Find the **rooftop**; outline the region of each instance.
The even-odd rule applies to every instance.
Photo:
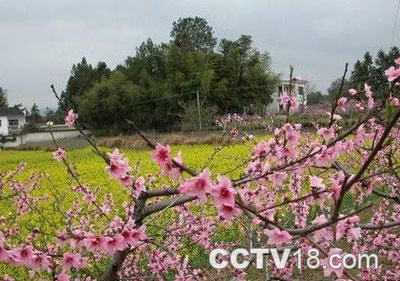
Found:
[[[6,107],[4,108],[0,108],[0,116],[24,116],[24,112],[20,109],[17,107]]]

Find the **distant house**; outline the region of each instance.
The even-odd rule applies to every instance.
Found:
[[[16,107],[12,107],[0,108],[0,136],[8,136],[20,134],[25,124],[26,120],[24,112],[22,110],[15,106]]]
[[[308,81],[300,79],[292,79],[292,83],[290,83],[290,80],[282,80],[278,87],[276,92],[272,96],[272,103],[267,106],[267,110],[276,112],[281,111],[284,109],[280,102],[280,96],[284,93],[289,93],[291,88],[291,95],[298,103],[300,108],[307,106],[307,99],[308,93],[307,89]]]

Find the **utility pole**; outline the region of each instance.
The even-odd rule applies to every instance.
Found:
[[[198,113],[199,129],[201,132],[202,128],[201,112],[200,99],[199,91],[196,91],[197,101]]]

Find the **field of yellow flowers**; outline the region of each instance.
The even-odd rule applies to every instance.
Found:
[[[53,195],[57,194],[63,198],[61,206],[65,209],[70,208],[73,201],[71,188],[77,185],[73,178],[68,174],[64,165],[54,160],[51,151],[36,150],[28,151],[7,150],[0,152],[0,173],[5,173],[16,168],[19,163],[24,162],[26,165],[25,169],[15,180],[26,182],[33,173],[40,175],[39,187],[36,191],[38,196],[43,196],[44,200],[40,205],[40,215],[34,214],[14,219],[19,220],[18,224],[28,229],[32,226],[43,225],[42,231],[46,231],[46,223],[40,221],[43,217],[50,218],[54,225],[61,225],[63,220],[62,216],[56,209]],[[171,147],[174,155],[181,150],[186,165],[199,172],[206,165],[212,169],[214,177],[219,173],[229,175],[235,179],[239,176],[245,165],[244,159],[250,154],[252,143],[230,145],[217,153],[214,145],[177,145]],[[88,185],[93,189],[99,188],[99,197],[104,199],[106,194],[111,193],[116,207],[122,208],[121,206],[124,201],[128,201],[128,192],[115,181],[108,176],[105,171],[106,163],[89,148],[67,151],[68,158],[73,164],[79,176],[80,181]],[[147,149],[134,150],[130,149],[120,149],[129,158],[130,164],[134,168],[139,167],[138,175],[145,176],[158,171],[158,167],[150,157],[151,151]],[[23,269],[0,265],[0,274],[11,273],[24,279],[27,275],[27,271]],[[12,203],[5,201],[0,202],[2,211],[1,215],[6,216]],[[233,233],[219,233],[223,240],[237,239]],[[206,262],[204,255],[199,253],[197,262]],[[113,211],[113,215],[123,215],[123,210],[119,209]],[[113,148],[99,147],[103,152],[111,152]],[[26,233],[22,230],[19,237],[24,237]],[[165,184],[169,183],[167,178]]]

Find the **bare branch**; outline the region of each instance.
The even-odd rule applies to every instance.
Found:
[[[358,225],[361,229],[370,230],[380,230],[389,228],[396,227],[400,226],[400,221],[396,221],[391,223],[379,225],[362,225],[364,224]]]
[[[133,121],[129,120],[126,120],[126,121],[134,130],[147,144],[151,149],[155,149],[156,147],[156,145],[139,130]],[[172,158],[172,162],[175,166],[191,175],[192,176],[196,176],[197,174],[196,172],[177,162],[173,159]]]

